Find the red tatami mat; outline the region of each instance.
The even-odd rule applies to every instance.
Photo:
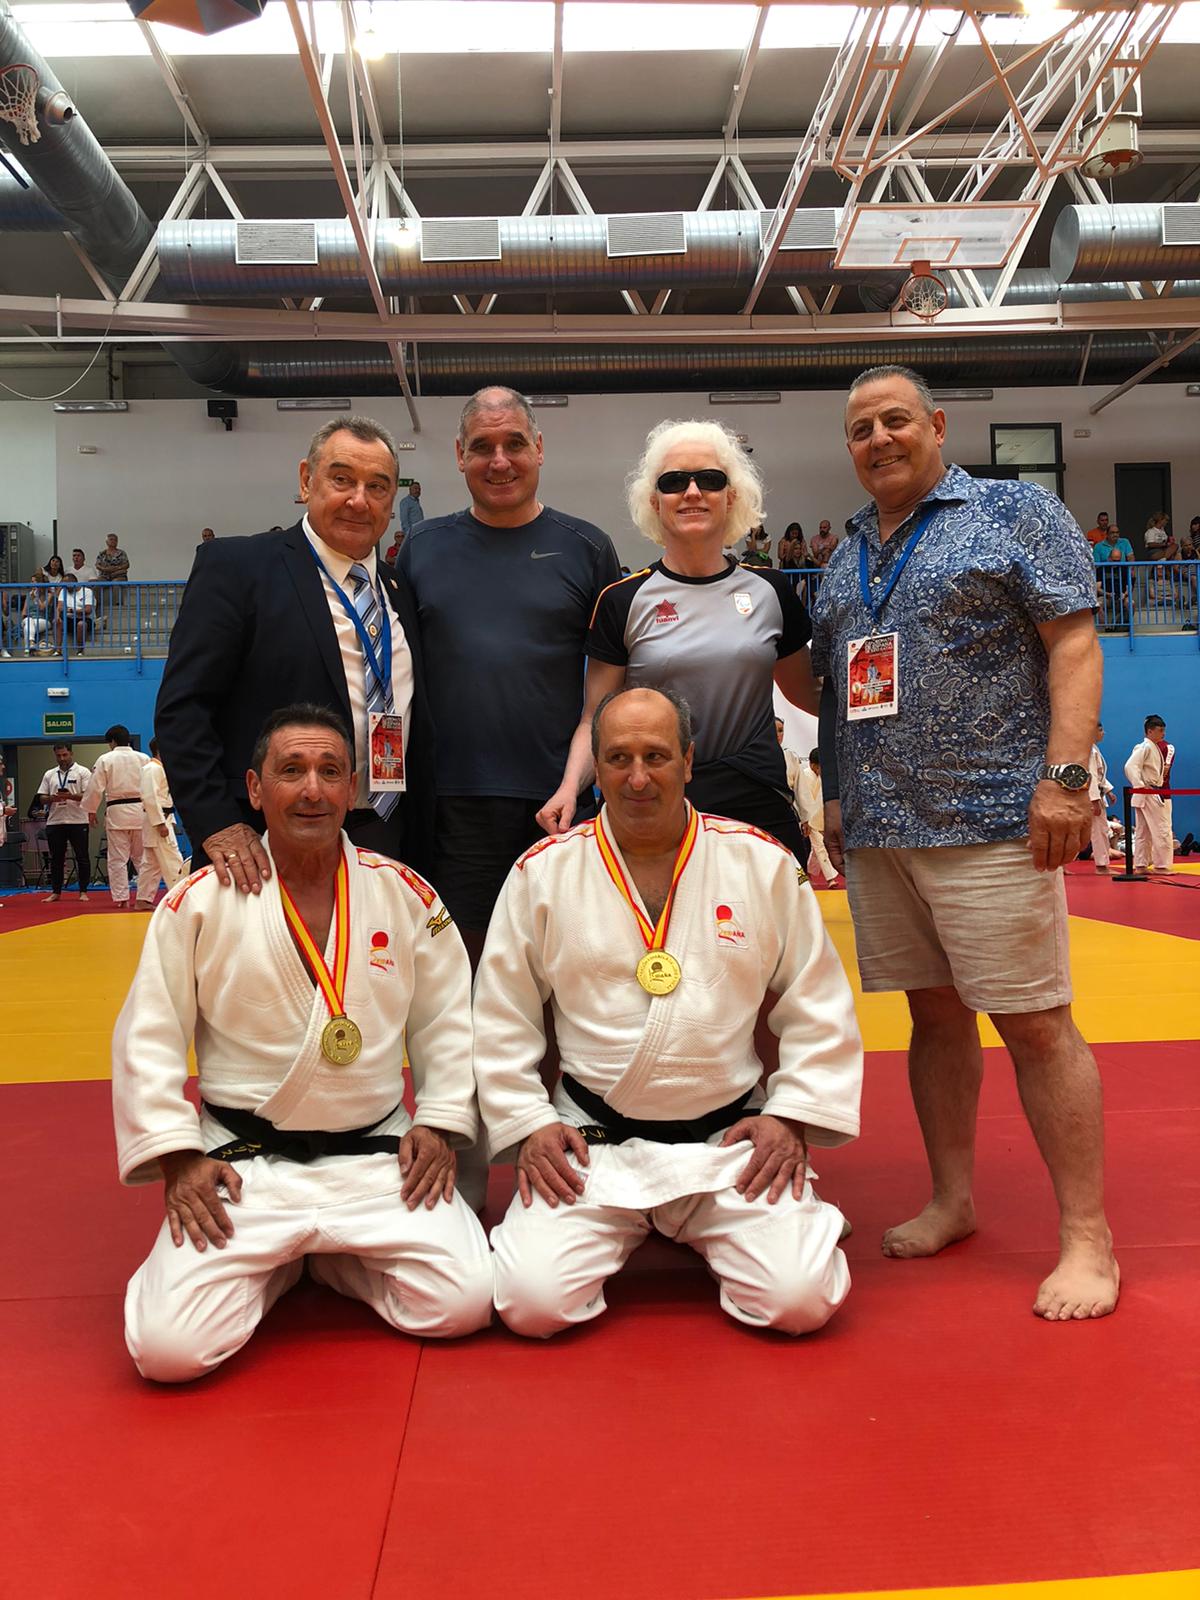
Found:
[[[1200,877],[1180,874],[1165,881],[1114,882],[1112,877],[1099,874],[1087,863],[1080,863],[1066,871],[1069,914],[1200,941]],[[1124,870],[1114,860],[1113,873]]]

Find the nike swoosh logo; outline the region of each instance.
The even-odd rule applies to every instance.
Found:
[[[550,557],[556,556],[562,552],[531,552],[531,559],[544,559]]]

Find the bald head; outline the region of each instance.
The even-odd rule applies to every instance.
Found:
[[[678,846],[686,825],[685,785],[691,777],[693,749],[687,705],[675,696],[645,687],[618,691],[602,702],[592,722],[597,782],[604,798],[609,826],[619,848],[626,855],[659,856]]]

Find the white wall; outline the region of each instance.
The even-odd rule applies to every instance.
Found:
[[[55,415],[48,406],[0,405],[0,516],[29,520],[47,537],[57,509],[60,549],[79,543],[93,554],[113,530],[131,556],[133,577],[184,576],[204,524],[227,536],[295,521],[296,471],[310,432],[324,419],[319,413],[279,413],[273,401],[243,400],[233,433],[207,417],[203,399],[131,400],[128,414]],[[1186,399],[1183,384],[1139,387],[1093,417],[1086,408],[1106,391],[1102,388],[998,389],[992,401],[950,404],[947,458],[976,464],[990,461],[989,423],[1060,422],[1063,428],[1066,502],[1086,528],[1099,508],[1113,509],[1113,462],[1171,460],[1176,530],[1200,511],[1199,399]],[[623,499],[623,478],[635,463],[649,428],[661,418],[711,414],[704,394],[572,396],[568,407],[540,413],[547,451],[541,493],[547,502],[596,521],[611,533],[623,559],[633,566],[653,557],[653,549],[630,527]],[[729,407],[721,418],[750,437],[767,486],[768,529],[776,535],[794,518],[809,531],[826,515],[838,527],[863,499],[842,444],[840,393],[786,393],[779,405]],[[438,397],[419,401],[423,432],[413,435],[401,400],[364,399],[356,405],[417,446],[401,456],[403,474],[423,482],[423,506],[430,516],[458,509],[466,502],[452,449],[460,400]],[[1091,438],[1074,440],[1074,428],[1090,428]],[[80,444],[95,444],[96,455],[79,455]]]
[[[36,562],[43,562],[53,549],[53,523],[57,505],[55,413],[49,403],[0,401],[0,522],[24,523],[34,529]],[[27,580],[32,574],[23,572],[20,579]]]

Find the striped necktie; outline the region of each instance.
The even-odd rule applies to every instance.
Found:
[[[380,602],[366,568],[360,563],[354,563],[348,571],[354,585],[354,604],[363,626],[377,651],[381,641],[381,617]],[[367,712],[390,713],[395,709],[390,675],[386,687],[381,687],[364,653],[364,668]],[[400,798],[400,793],[393,791],[372,791],[369,796],[369,804],[382,819],[390,816]]]

